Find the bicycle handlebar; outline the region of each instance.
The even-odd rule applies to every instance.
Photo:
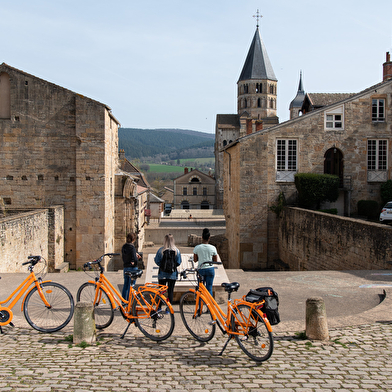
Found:
[[[23,262],[22,265],[25,265],[30,264],[34,266],[35,265],[41,260],[41,256],[28,256],[28,260],[27,262]]]
[[[97,259],[93,261],[88,262],[83,265],[84,268],[90,267],[91,265],[96,264],[100,265],[101,262],[105,256],[111,257],[118,256],[121,254],[119,253],[108,253],[104,254],[100,257]]]
[[[211,261],[206,261],[208,262],[204,262],[197,268],[192,268],[183,270],[180,274],[182,278],[186,279],[188,273],[196,273],[200,270],[202,266],[207,265],[221,265],[222,263],[223,262]]]

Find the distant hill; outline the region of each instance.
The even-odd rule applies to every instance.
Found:
[[[158,155],[167,155],[172,159],[179,159],[189,157],[191,151],[197,152],[197,157],[214,157],[213,153],[215,138],[214,134],[207,133],[189,130],[175,129],[147,129],[125,128],[119,128],[118,134],[119,136],[119,148],[125,150],[125,155],[128,159],[132,159],[146,157],[152,157]]]

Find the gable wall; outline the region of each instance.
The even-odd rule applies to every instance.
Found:
[[[388,109],[385,123],[371,124],[371,99],[375,92],[371,91],[366,95],[344,105],[344,130],[324,131],[324,111],[314,112],[283,124],[271,130],[250,135],[239,140],[240,153],[236,154],[237,163],[231,162],[232,167],[238,167],[238,172],[234,174],[225,169],[225,204],[228,194],[231,199],[239,201],[238,211],[239,219],[227,219],[226,231],[229,244],[229,259],[233,257],[239,260],[241,268],[264,268],[278,256],[276,215],[268,209],[275,203],[281,190],[289,203],[295,201],[296,191],[294,182],[276,182],[276,138],[294,138],[298,140],[298,172],[324,173],[324,153],[335,145],[342,152],[344,160],[344,174],[352,177],[352,186],[350,212],[356,212],[357,202],[363,199],[380,201],[380,183],[371,183],[367,181],[367,138],[388,138],[388,178],[391,178],[390,173],[392,165],[391,153],[392,149],[392,105],[391,84],[384,85],[376,91],[378,95],[383,94],[387,99]],[[224,214],[235,214],[235,203],[227,202]],[[229,193],[228,185],[230,175],[233,190]],[[237,243],[239,238],[239,254],[232,242]],[[223,155],[226,162],[229,159],[227,155]],[[230,153],[234,148],[228,148]],[[237,195],[233,194],[235,188]]]

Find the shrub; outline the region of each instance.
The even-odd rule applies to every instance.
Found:
[[[337,200],[339,196],[339,177],[334,175],[307,173],[299,173],[295,175],[295,183],[298,193],[298,202],[300,207],[309,208],[315,208],[320,209],[321,202],[328,201],[333,202]]]
[[[358,214],[359,215],[368,217],[366,219],[375,220],[378,218],[380,211],[378,202],[373,200],[359,200],[357,204]]]

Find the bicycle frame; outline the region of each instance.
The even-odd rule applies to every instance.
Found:
[[[137,297],[136,295],[137,291],[131,285],[130,290],[129,300],[124,299],[122,296],[112,284],[101,271],[100,276],[97,280],[93,281],[87,281],[90,283],[95,284],[97,288],[95,293],[94,304],[99,298],[98,297],[100,294],[100,288],[107,294],[111,303],[112,308],[114,309],[118,306],[124,316],[128,319],[142,318],[140,314],[134,317],[131,313],[132,306],[134,301],[136,301],[138,306],[140,306],[140,309],[144,309],[143,305]],[[153,292],[161,293],[162,291],[166,291],[168,287],[152,283],[148,283],[141,287],[144,287]],[[170,303],[166,303],[171,313],[174,314],[174,311]],[[124,308],[123,303],[127,304]],[[145,316],[148,317],[147,313]]]
[[[50,305],[47,301],[43,293],[41,286],[42,283],[51,282],[50,280],[42,281],[38,280],[32,270],[29,275],[7,299],[3,301],[0,301],[0,305],[8,303],[15,295],[15,297],[12,301],[8,307],[8,309],[12,309],[14,306],[24,294],[26,294],[22,302],[21,307],[21,311],[23,311],[25,299],[30,291],[36,286],[39,293],[46,307],[50,307]]]
[[[210,310],[213,321],[214,322],[220,321],[217,323],[222,332],[231,335],[243,335],[247,333],[250,323],[251,311],[248,318],[245,318],[241,312],[237,312],[236,310],[238,306],[243,304],[248,306],[253,310],[260,314],[266,324],[268,331],[272,332],[271,326],[265,315],[257,308],[263,302],[256,303],[252,303],[239,299],[234,300],[230,299],[228,301],[228,307],[226,315],[219,305],[212,296],[201,281],[198,281],[198,289],[191,289],[188,291],[194,292],[196,296],[195,317],[197,316],[197,313],[203,310],[198,308],[201,303],[198,298],[202,298]],[[231,324],[231,316],[234,315],[236,327],[237,327],[239,331],[233,331]]]

